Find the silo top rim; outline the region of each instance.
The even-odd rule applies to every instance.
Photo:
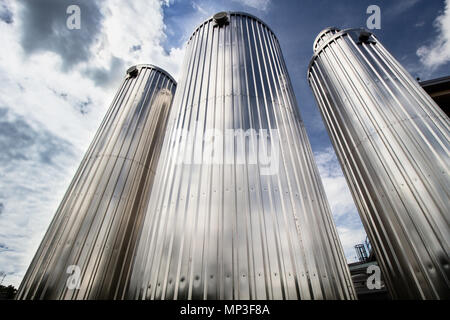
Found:
[[[194,31],[189,38],[188,42],[189,42],[197,31],[204,25],[209,22],[214,20],[214,16],[217,14],[225,13],[229,16],[234,15],[246,16],[255,20],[259,22],[265,26],[274,36],[277,40],[278,42],[278,40],[275,34],[271,28],[263,21],[259,18],[251,14],[245,12],[239,11],[221,11],[223,12],[218,12],[215,14],[206,19],[201,23],[198,26]]]
[[[313,50],[317,49],[316,48],[317,43],[320,38],[326,33],[330,31],[342,31],[339,28],[335,27],[330,27],[323,29],[316,37],[313,43]]]
[[[176,85],[177,83],[177,81],[165,70],[160,67],[156,66],[152,64],[137,64],[129,67],[127,70],[131,70],[129,69],[134,67],[139,68],[148,68],[153,69],[159,71],[165,75]]]
[[[347,34],[352,31],[359,31],[359,32],[363,31],[367,32],[367,30],[363,28],[350,28],[342,30],[341,30],[327,39],[325,43],[324,43],[320,46],[319,50],[314,50],[314,52],[307,69],[307,78],[309,79],[310,70],[314,62],[319,54],[321,53],[322,49],[335,39]],[[324,29],[319,35],[318,37],[325,32],[332,29],[329,28],[328,29]],[[373,33],[370,32],[370,33],[373,37]]]

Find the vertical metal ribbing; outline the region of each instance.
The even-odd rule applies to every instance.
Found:
[[[310,64],[308,76],[310,84],[360,213],[361,217],[385,276],[388,287],[394,298],[446,299],[450,298],[449,265],[449,215],[450,211],[449,146],[449,119],[418,84],[381,44],[375,37],[360,29],[343,30],[330,37],[323,43],[315,47],[315,54]]]
[[[333,27],[329,27],[320,32],[314,41],[313,46],[313,48],[315,51],[324,44],[327,43],[328,39],[330,39],[334,35],[340,31],[338,28]]]
[[[270,29],[257,18],[241,13],[228,13],[228,23],[221,25],[212,19],[205,21],[194,33],[188,42],[181,80],[177,89],[152,193],[138,248],[127,297],[143,299],[353,299],[355,295],[341,246],[335,229],[306,134],[298,112],[296,102],[277,39]],[[268,167],[258,153],[266,147],[271,155],[278,154],[279,161],[275,171],[267,175],[263,173]],[[253,130],[265,129],[270,136],[260,146],[261,136],[247,134]],[[210,155],[211,133],[216,133],[214,148],[214,163],[204,161]],[[220,134],[226,135],[226,130],[232,130],[234,137],[226,143],[219,138]],[[275,145],[276,133],[279,137],[279,149]],[[239,142],[245,141],[244,148]]]
[[[151,189],[162,142],[168,115],[176,85],[175,81],[164,71],[151,65],[137,65],[135,73],[129,72],[119,90],[65,195],[48,230],[22,282],[17,295],[17,299],[87,299],[122,298],[133,260],[137,237],[142,225],[143,213],[147,205],[145,200]],[[67,281],[72,276],[67,270],[70,265],[78,266],[80,272],[79,288],[75,289],[68,288]]]

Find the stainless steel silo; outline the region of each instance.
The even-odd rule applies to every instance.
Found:
[[[314,55],[309,67],[308,79],[361,216],[364,225],[374,249],[389,289],[394,298],[410,299],[446,299],[450,298],[449,275],[449,243],[450,239],[449,224],[450,209],[449,150],[449,119],[420,86],[371,33],[361,29],[342,30],[328,29],[320,34],[314,45]]]
[[[240,12],[222,12],[207,20],[198,27],[188,41],[182,75],[176,94],[148,208],[129,287],[127,298],[148,299],[354,299],[355,294],[346,262],[297,105],[277,38],[268,26],[256,17]]]
[[[157,67],[150,65],[138,65],[130,68],[99,129],[69,187],[41,244],[22,282],[17,295],[18,299],[104,299],[121,298],[123,290],[128,278],[138,234],[142,225],[143,217],[147,204],[145,200],[151,189],[154,178],[156,164],[159,158],[168,115],[175,89],[176,83],[168,73]]]

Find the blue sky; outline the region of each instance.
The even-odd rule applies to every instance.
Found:
[[[300,109],[348,260],[352,261],[355,256],[353,246],[365,239],[365,234],[306,79],[307,67],[311,57],[314,38],[323,29],[329,26],[344,28],[365,26],[368,15],[365,11],[369,5],[378,5],[381,10],[381,29],[373,31],[387,49],[394,55],[413,76],[425,80],[450,74],[450,0],[400,0],[396,1],[326,0],[277,1],[273,0],[230,0],[226,1],[180,0],[159,1],[153,0],[126,1],[122,0],[0,0],[0,41],[3,47],[0,53],[0,98],[0,270],[8,274],[2,284],[18,285],[36,250],[76,169],[94,134],[128,66],[139,63],[152,63],[165,69],[177,79],[184,53],[184,44],[196,26],[206,18],[219,11],[244,11],[259,17],[271,27],[279,39]],[[81,9],[81,30],[66,29],[66,7],[77,3]]]

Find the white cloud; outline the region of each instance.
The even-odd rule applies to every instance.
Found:
[[[21,13],[26,2],[7,1],[3,3],[0,25],[0,41],[3,45],[0,56],[0,122],[4,130],[0,130],[0,153],[0,203],[2,207],[0,214],[0,270],[8,273],[3,284],[12,284],[17,287],[31,260],[81,159],[101,121],[128,66],[140,63],[150,63],[161,67],[177,78],[185,48],[173,48],[166,53],[162,45],[165,39],[162,6],[164,2],[143,0],[130,2],[128,6],[124,6],[122,1],[98,1],[102,16],[99,32],[89,46],[89,57],[64,70],[65,58],[60,51],[41,49],[29,52],[22,47],[21,36],[24,29]],[[110,83],[101,86],[100,76],[113,79]],[[81,11],[81,15],[90,13]]]
[[[430,45],[425,45],[420,47],[416,52],[424,66],[433,70],[434,70],[438,67],[447,63],[450,61],[450,0],[446,0],[444,12],[436,18],[434,24],[439,33],[437,37],[433,41]]]
[[[337,228],[338,234],[345,252],[346,259],[350,262],[355,261],[356,257],[354,246],[365,241],[366,234],[362,225],[345,178],[343,174],[335,153],[330,146],[323,151],[314,154],[314,155],[325,190]]]
[[[105,1],[101,9],[105,17],[103,28],[102,39],[98,43],[95,49],[97,60],[100,64],[104,57],[109,55],[113,55],[122,59],[129,65],[140,63],[149,63],[154,64],[166,70],[177,80],[180,67],[180,63],[184,55],[184,48],[174,48],[167,54],[164,50],[161,44],[166,39],[163,19],[162,4],[158,1],[133,1],[124,6],[122,0],[113,0],[111,1]],[[133,46],[140,46],[140,50],[129,52]]]
[[[209,12],[197,3],[193,1],[192,2],[192,7],[203,15],[206,16],[210,15]]]
[[[392,2],[392,6],[388,9],[388,13],[391,15],[398,15],[403,13],[414,6],[415,5],[422,0],[404,0],[400,1],[394,1]]]
[[[327,148],[324,152],[316,153],[315,157],[326,193],[329,199],[331,208],[334,216],[337,217],[344,215],[355,210],[354,203],[341,169],[340,165],[332,148]]]
[[[414,26],[418,28],[423,27],[425,25],[425,21],[420,21],[418,22],[414,25]]]
[[[268,11],[269,8],[271,3],[271,0],[233,0],[231,1],[236,2],[244,5],[245,6],[256,9],[262,11]]]

